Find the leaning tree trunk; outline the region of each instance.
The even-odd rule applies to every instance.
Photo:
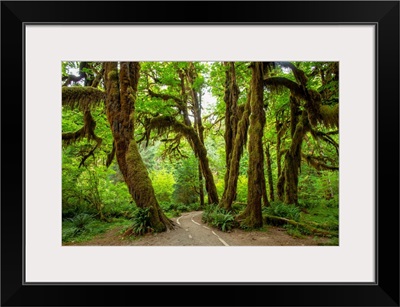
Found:
[[[249,132],[249,143],[248,147],[249,153],[248,180],[248,189],[247,206],[245,210],[238,218],[242,225],[252,228],[257,228],[262,227],[263,223],[261,207],[262,207],[263,187],[262,185],[263,179],[265,183],[264,170],[264,156],[262,142],[263,131],[265,123],[265,114],[263,106],[263,63],[259,62],[252,63],[252,76],[251,87],[252,89],[251,110]]]
[[[154,190],[145,165],[140,155],[138,147],[134,139],[134,124],[133,120],[136,97],[137,87],[139,79],[140,64],[136,62],[120,62],[120,71],[118,74],[118,69],[117,62],[107,62],[105,65],[105,76],[107,117],[110,124],[114,140],[115,149],[115,153],[119,167],[133,199],[139,208],[150,208],[150,226],[157,232],[168,230],[173,228],[172,222],[165,216],[160,207],[155,196]]]

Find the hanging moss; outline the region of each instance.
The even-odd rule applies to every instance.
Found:
[[[317,170],[321,170],[338,171],[339,169],[339,167],[338,166],[330,165],[326,164],[323,158],[315,157],[311,155],[302,155],[303,159],[305,160],[307,164],[311,166]]]
[[[81,161],[79,167],[83,166],[85,162],[90,156],[94,156],[95,150],[101,146],[102,142],[102,138],[98,137],[95,132],[96,123],[92,116],[90,111],[84,111],[84,126],[80,129],[74,132],[64,133],[62,135],[63,146],[67,146],[74,143],[79,141],[84,138],[87,138],[88,141],[95,140],[96,144],[88,153],[83,156]]]
[[[62,87],[62,105],[71,109],[78,108],[83,111],[89,110],[96,106],[105,101],[105,92],[93,87],[87,87],[76,86],[72,87]]]
[[[191,145],[196,155],[199,159],[203,173],[205,181],[207,193],[208,193],[209,203],[215,204],[219,203],[219,199],[213,175],[210,168],[208,159],[207,155],[207,151],[204,145],[201,141],[195,129],[191,126],[189,126],[178,121],[172,116],[158,116],[148,121],[146,125],[146,131],[149,135],[151,130],[156,130],[158,134],[162,134],[170,130],[175,132],[184,135]]]
[[[295,82],[284,77],[271,77],[264,80],[264,85],[269,89],[278,93],[280,93],[287,89],[289,89],[292,95],[297,98],[300,99],[304,99],[305,97],[304,89],[300,85]]]
[[[334,106],[322,105],[320,108],[320,112],[322,117],[322,121],[325,126],[329,128],[338,128],[339,126],[339,104],[335,104]]]
[[[74,132],[70,132],[62,133],[62,137],[63,145],[67,146],[74,143],[79,141],[84,138],[88,138],[88,141],[94,140],[99,143],[103,140],[97,136],[96,135],[94,131],[95,131],[96,123],[89,110],[84,111],[84,126],[80,129]]]
[[[322,104],[322,99],[320,94],[316,91],[306,88],[305,85],[300,85],[286,78],[282,77],[272,77],[264,80],[264,85],[271,90],[276,91],[279,93],[285,89],[289,89],[291,93],[291,101],[294,99],[304,101],[305,103],[304,105],[307,110],[310,124],[314,126],[318,125],[319,123],[324,125],[327,127],[338,127],[339,123],[338,112],[338,105],[336,105],[330,109],[330,107],[324,106]],[[298,76],[299,80],[303,78]]]
[[[107,167],[109,167],[114,159],[116,151],[116,147],[115,142],[113,142],[113,146],[111,152],[107,155],[106,166]]]
[[[293,137],[296,127],[298,123],[298,118],[301,113],[299,107],[299,103],[297,99],[292,95],[290,97],[290,118],[291,132],[291,136]]]
[[[323,119],[320,112],[321,102],[321,97],[319,93],[313,90],[307,90],[306,93],[306,100],[305,107],[308,113],[308,118],[311,125],[315,126],[319,123],[323,123]]]

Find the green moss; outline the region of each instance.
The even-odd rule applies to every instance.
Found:
[[[79,108],[83,111],[88,110],[104,101],[105,101],[105,92],[96,88],[90,87],[74,86],[70,87],[62,87],[62,105],[71,109]]]
[[[118,80],[119,76],[118,78],[118,72],[115,70],[113,70],[109,72],[107,77],[108,77],[109,80]]]
[[[324,105],[320,107],[320,111],[323,121],[323,123],[326,127],[331,128],[338,127],[339,125],[339,104],[337,104],[333,106]]]

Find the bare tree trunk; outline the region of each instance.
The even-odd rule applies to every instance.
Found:
[[[105,65],[105,83],[107,95],[106,97],[107,117],[110,124],[115,143],[115,153],[119,167],[133,199],[139,208],[150,207],[150,226],[157,232],[163,231],[173,228],[173,224],[163,213],[156,199],[153,187],[146,168],[141,157],[136,143],[133,136],[134,130],[133,118],[140,67],[139,63],[135,62],[120,62],[120,72],[118,72],[117,62],[107,62]]]

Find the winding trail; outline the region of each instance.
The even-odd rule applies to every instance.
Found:
[[[311,246],[328,241],[326,238],[316,238],[312,237],[296,238],[290,236],[284,228],[268,226],[266,231],[247,231],[239,229],[234,229],[230,232],[223,232],[213,227],[205,225],[201,219],[202,211],[194,211],[192,212],[183,213],[180,217],[172,219],[176,225],[174,230],[160,233],[149,233],[141,237],[133,239],[124,236],[121,232],[121,227],[117,227],[92,239],[89,241],[78,243],[71,242],[63,245],[102,246],[225,246],[228,248],[234,246]]]
[[[189,212],[179,217],[176,221],[179,227],[183,228],[187,234],[188,238],[189,238],[188,245],[199,246],[213,246],[222,245],[229,246],[229,244],[218,234],[213,230],[212,230],[201,222],[196,221],[194,218],[199,218],[202,212]]]

